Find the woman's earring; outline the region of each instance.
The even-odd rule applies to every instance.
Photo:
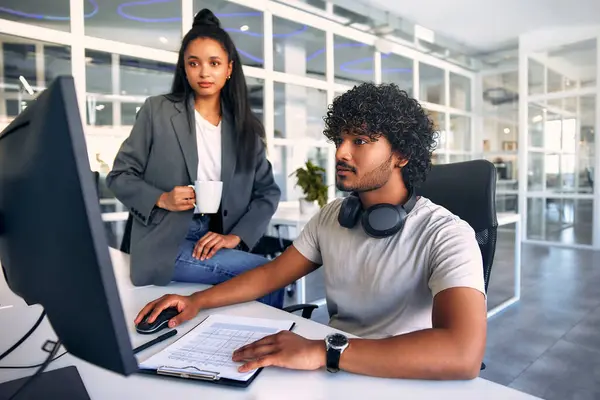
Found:
[[[229,80],[231,76],[229,76],[228,75],[227,80]]]

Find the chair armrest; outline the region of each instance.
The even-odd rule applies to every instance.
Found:
[[[302,310],[302,316],[303,318],[310,319],[314,310],[318,308],[318,306],[313,304],[295,304],[297,305],[293,305],[286,307],[284,307],[283,310],[291,313]]]

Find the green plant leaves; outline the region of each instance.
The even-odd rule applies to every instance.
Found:
[[[297,180],[296,186],[299,186],[303,190],[306,201],[317,201],[319,207],[323,207],[327,202],[327,187],[325,184],[325,175],[326,171],[321,167],[314,164],[309,160],[305,163],[305,168],[299,168],[293,172],[290,176],[295,176]]]

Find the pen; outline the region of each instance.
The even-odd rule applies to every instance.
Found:
[[[158,337],[134,349],[133,348],[133,353],[136,354],[154,345],[174,336],[177,334],[177,330],[173,330],[169,331]]]

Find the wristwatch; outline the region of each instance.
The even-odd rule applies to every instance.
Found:
[[[325,339],[326,347],[326,366],[328,371],[334,373],[339,371],[339,365],[340,357],[343,352],[349,345],[348,338],[344,335],[337,333],[328,335]]]

